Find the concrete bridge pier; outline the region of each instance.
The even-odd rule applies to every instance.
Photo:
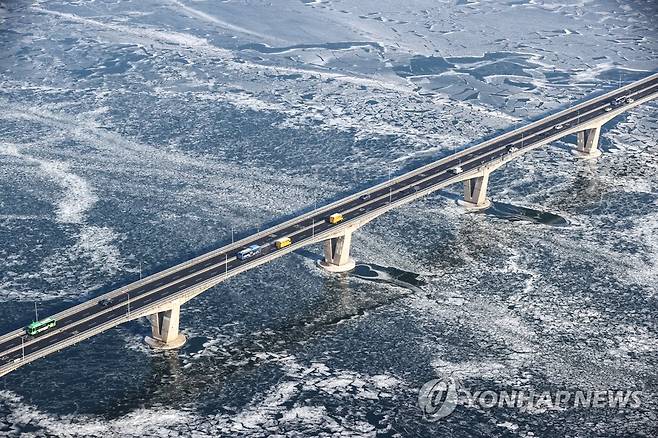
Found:
[[[598,126],[591,127],[577,133],[577,147],[571,150],[576,157],[583,159],[592,159],[600,156],[601,152],[598,148],[600,133],[602,125],[596,125]]]
[[[318,262],[319,265],[330,272],[346,272],[355,268],[355,260],[349,256],[352,234],[352,230],[347,230],[344,235],[326,240],[324,243],[324,260]]]
[[[490,200],[486,196],[490,173],[490,170],[485,170],[483,174],[464,181],[464,200],[457,202],[461,205],[470,210],[479,210],[488,208],[491,204]]]
[[[158,349],[174,349],[179,348],[186,343],[186,337],[179,333],[180,302],[176,301],[171,304],[169,309],[165,309],[149,316],[152,330],[152,336],[145,338],[146,343],[152,347]]]

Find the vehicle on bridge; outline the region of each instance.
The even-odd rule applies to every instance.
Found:
[[[558,130],[562,130],[565,126],[564,124],[558,124],[556,125],[555,125],[554,129]]]
[[[633,97],[627,96],[622,96],[617,98],[612,102],[612,106],[616,106],[614,107],[620,106],[626,103],[626,104],[630,104],[634,102],[635,101]]]
[[[514,153],[520,149],[512,144],[509,145],[507,145],[507,149],[510,154]]]
[[[112,298],[107,298],[99,301],[98,304],[101,307],[108,307],[111,303],[112,305],[113,300]]]
[[[34,336],[41,333],[47,331],[56,326],[56,320],[49,317],[40,321],[33,322],[26,327],[27,335]]]
[[[335,213],[329,216],[329,223],[333,224],[337,224],[343,221],[344,219],[343,215],[339,213]]]
[[[449,169],[448,172],[453,174],[455,175],[459,174],[463,172],[463,170],[460,166],[456,166]]]
[[[251,258],[261,253],[261,248],[259,245],[253,244],[237,253],[237,257],[238,259],[243,261]]]
[[[290,237],[284,237],[276,240],[275,241],[275,245],[277,249],[280,249],[288,246],[291,245],[292,241]]]

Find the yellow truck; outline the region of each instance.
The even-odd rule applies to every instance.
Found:
[[[291,245],[292,242],[290,237],[284,237],[275,240],[275,245],[277,249],[280,249],[288,246]]]
[[[333,224],[337,224],[343,221],[344,219],[343,215],[339,213],[335,213],[329,216],[329,223]]]

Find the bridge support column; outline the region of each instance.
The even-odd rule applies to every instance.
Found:
[[[330,272],[345,272],[354,269],[355,265],[354,259],[349,256],[349,254],[351,243],[352,231],[346,231],[345,235],[338,237],[329,239],[324,242],[324,252],[325,260],[317,262],[319,265]]]
[[[486,196],[489,179],[490,171],[485,171],[482,176],[478,176],[464,181],[464,200],[459,202],[459,204],[469,209],[475,209],[475,210],[488,208],[491,204],[490,200]]]
[[[601,152],[598,148],[600,133],[602,124],[593,128],[586,129],[577,133],[577,148],[573,149],[572,152],[576,157],[583,159],[592,159],[600,156]]]
[[[152,347],[158,349],[173,349],[181,347],[186,341],[186,337],[179,332],[180,303],[175,301],[170,309],[161,311],[155,314],[149,315],[152,331],[152,336],[145,338],[146,343]]]

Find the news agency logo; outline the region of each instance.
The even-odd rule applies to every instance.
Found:
[[[458,402],[457,383],[452,379],[434,379],[425,383],[420,390],[418,399],[418,403],[423,413],[423,417],[429,421],[436,421],[451,414],[455,409]]]
[[[418,404],[425,420],[433,422],[451,415],[459,404],[468,408],[489,409],[497,407],[502,408],[516,408],[521,410],[539,412],[549,410],[572,408],[590,408],[635,409],[641,406],[642,391],[622,390],[557,391],[553,392],[547,391],[538,393],[524,390],[474,391],[464,387],[454,377],[444,379],[434,379],[427,382],[421,387],[418,397]]]

